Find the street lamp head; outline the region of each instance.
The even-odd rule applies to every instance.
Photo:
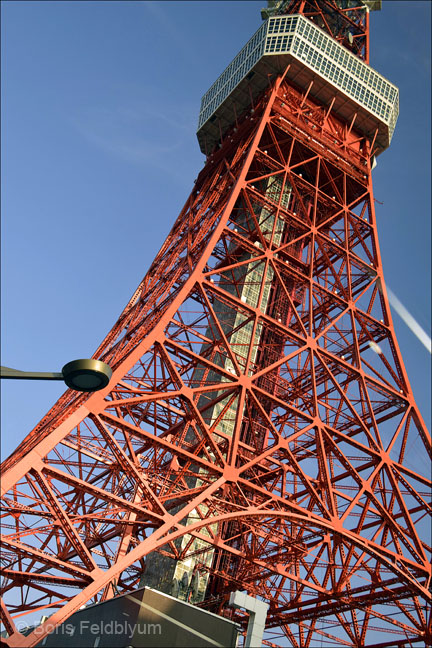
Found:
[[[100,390],[107,386],[112,376],[112,371],[110,367],[102,361],[93,359],[81,359],[67,363],[62,369],[62,373],[64,381],[69,388],[77,391],[88,392],[92,392]]]

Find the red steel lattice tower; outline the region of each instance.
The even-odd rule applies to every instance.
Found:
[[[389,145],[398,112],[398,90],[368,65],[369,11],[380,7],[376,0],[287,0],[269,3],[260,28],[202,99],[198,138],[207,160],[181,213],[151,267],[95,356],[111,365],[114,375],[107,389],[90,395],[67,391],[3,465],[2,618],[9,646],[35,646],[53,624],[60,624],[83,605],[149,584],[225,615],[230,591],[241,589],[268,602],[267,645],[430,646],[430,513],[428,476],[406,466],[405,453],[418,437],[430,454],[430,440],[414,400],[394,334],[378,246],[371,175],[375,157]],[[25,638],[16,628],[17,619],[40,611],[53,616]]]

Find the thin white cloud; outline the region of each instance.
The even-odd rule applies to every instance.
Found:
[[[169,7],[170,2],[162,3],[159,1],[147,0],[142,3],[144,7],[151,15],[154,18],[159,22],[163,29],[164,37],[168,37],[173,41],[174,41],[179,48],[189,53],[194,53],[192,45],[189,45],[189,41],[185,38],[184,34],[169,17],[169,12],[165,11],[163,7],[164,4]],[[199,11],[199,3],[197,3],[197,8]]]
[[[117,136],[109,133],[103,134],[99,134],[82,126],[77,125],[77,128],[86,139],[105,151],[118,155],[132,162],[155,162],[160,156],[164,156],[172,153],[180,147],[180,143],[176,143],[170,146],[162,146],[152,141],[143,139],[135,143],[128,142],[126,138],[122,141],[121,135]]]
[[[161,169],[172,177],[179,176],[178,167],[175,160],[189,143],[194,130],[187,107],[177,104],[167,108],[166,103],[152,94],[151,100],[141,96],[137,98],[127,94],[126,99],[121,102],[114,98],[109,105],[95,105],[88,107],[72,118],[73,127],[89,142],[99,148],[132,163],[143,165],[151,164],[152,168]]]
[[[424,330],[417,321],[405,307],[387,285],[387,292],[390,304],[408,327],[431,354],[432,352],[432,342],[431,338]]]

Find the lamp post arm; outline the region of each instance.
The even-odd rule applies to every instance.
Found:
[[[14,379],[55,380],[64,380],[63,374],[58,372],[28,372],[15,369],[3,366],[0,366],[0,378]]]
[[[47,380],[61,380],[71,389],[81,392],[94,392],[103,389],[108,385],[112,375],[112,370],[107,364],[102,361],[94,359],[80,359],[69,362],[63,367],[61,372],[27,372],[3,366],[0,366],[0,378],[14,379]]]

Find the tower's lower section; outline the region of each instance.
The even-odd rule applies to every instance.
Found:
[[[115,374],[108,389],[88,397],[67,392],[4,464],[3,610],[9,645],[30,646],[42,640],[44,629],[25,638],[16,632],[17,619],[24,613],[52,614],[49,623],[61,623],[88,601],[99,601],[159,578],[160,589],[225,614],[230,591],[242,589],[269,602],[267,640],[278,646],[367,646],[428,645],[430,565],[428,477],[406,466],[406,453],[431,451],[427,433],[416,408],[395,339],[383,278],[376,230],[368,142],[326,110],[280,79],[225,137],[218,152],[209,157],[182,212],[138,290],[95,355],[112,366]]]

